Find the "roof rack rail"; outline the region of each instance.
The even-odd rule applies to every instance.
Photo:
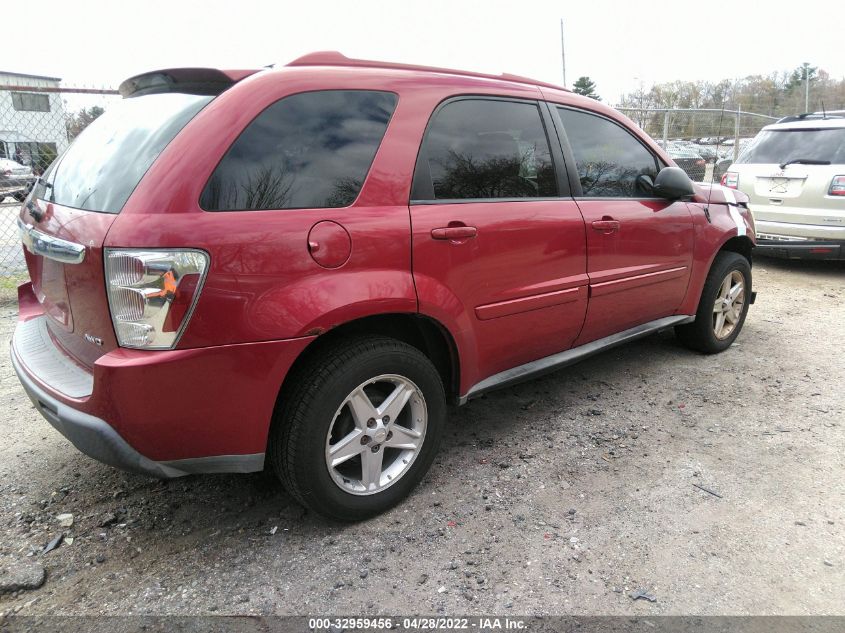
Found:
[[[808,112],[795,115],[789,115],[781,118],[775,123],[787,123],[799,121],[812,120],[837,119],[845,118],[845,111],[841,110],[834,110],[836,111],[820,112]]]
[[[290,62],[286,66],[335,66],[409,70],[491,79],[501,80],[550,88],[571,92],[568,88],[509,73],[504,73],[497,75],[436,67],[349,58],[337,51],[321,51],[304,55]]]

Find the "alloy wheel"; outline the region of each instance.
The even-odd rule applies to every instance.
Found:
[[[344,491],[356,495],[369,495],[379,493],[395,483],[407,473],[423,446],[428,418],[425,400],[420,389],[411,381],[399,375],[387,374],[375,377],[361,384],[348,394],[336,412],[326,438],[325,457],[327,467],[334,482]]]
[[[728,338],[735,330],[742,316],[745,303],[745,281],[741,271],[733,270],[726,275],[721,284],[713,308],[713,327],[716,338],[722,340]]]

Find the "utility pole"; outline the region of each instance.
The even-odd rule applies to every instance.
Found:
[[[740,140],[741,118],[741,104],[738,104],[735,116],[734,146],[733,151],[733,162],[737,162],[740,151]]]
[[[567,87],[566,74],[565,49],[564,40],[564,24],[563,19],[560,20],[561,40],[562,69],[563,83],[563,87]]]
[[[809,112],[809,63],[806,62],[803,64],[805,72],[805,105],[804,112]]]

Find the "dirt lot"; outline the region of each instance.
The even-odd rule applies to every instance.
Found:
[[[294,504],[267,475],[194,477],[163,482],[119,472],[82,456],[35,412],[20,387],[4,351],[0,367],[0,571],[24,564],[47,570],[43,587],[0,596],[0,612],[28,614],[204,613],[389,614],[429,613],[706,614],[845,614],[845,396],[845,266],[758,261],[755,267],[757,302],[736,345],[721,356],[707,357],[685,351],[668,332],[608,353],[545,378],[496,393],[453,412],[440,458],[413,497],[383,517],[357,525],[328,524]],[[0,313],[0,336],[5,350],[14,325],[14,305]],[[45,544],[61,533],[66,538],[59,548],[42,555]],[[73,526],[61,528],[56,516],[72,512]],[[657,600],[631,599],[641,589]]]

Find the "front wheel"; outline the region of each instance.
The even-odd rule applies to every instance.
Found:
[[[444,390],[439,374],[429,359],[414,347],[393,339],[368,337],[330,345],[315,353],[292,378],[292,385],[283,392],[275,419],[268,449],[273,466],[287,489],[295,498],[321,515],[338,520],[361,520],[383,512],[403,499],[423,477],[434,459],[445,424],[446,406]]]
[[[704,285],[695,321],[675,328],[676,334],[680,341],[688,347],[709,354],[721,352],[731,346],[741,330],[748,312],[752,279],[750,263],[747,259],[738,253],[723,251],[718,254],[711,267]]]

